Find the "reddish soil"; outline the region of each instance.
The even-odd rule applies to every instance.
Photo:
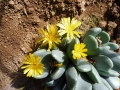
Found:
[[[19,90],[23,88],[24,86],[24,90],[42,90],[42,85],[40,81],[41,80],[35,80],[31,78],[27,78],[23,75],[21,69],[20,71],[20,67],[22,64],[23,57],[29,53],[29,52],[33,52],[36,48],[36,40],[38,36],[38,30],[42,27],[48,23],[54,24],[58,21],[59,21],[61,17],[75,17],[82,21],[82,24],[80,28],[83,31],[89,30],[89,28],[98,26],[109,33],[111,37],[111,41],[113,41],[119,44],[120,44],[120,1],[118,0],[0,0],[0,90]],[[120,50],[117,51],[120,52]]]

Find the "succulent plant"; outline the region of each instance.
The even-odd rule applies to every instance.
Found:
[[[38,65],[35,63],[32,68],[27,69],[25,75],[28,71],[31,74],[40,71],[39,75],[35,76],[31,76],[36,79],[43,79],[45,84],[45,87],[47,87],[47,90],[109,90],[118,89],[120,86],[119,74],[120,70],[120,55],[116,52],[113,51],[116,50],[120,47],[118,45],[112,42],[110,42],[110,38],[109,34],[108,34],[100,28],[99,27],[93,28],[86,32],[84,36],[80,39],[78,38],[80,33],[77,32],[79,31],[74,32],[74,29],[76,29],[80,23],[75,19],[70,20],[70,18],[63,18],[62,20],[62,24],[57,24],[57,26],[60,26],[61,30],[60,29],[61,39],[60,36],[56,36],[56,39],[53,38],[55,37],[51,35],[48,41],[48,36],[45,36],[46,41],[45,39],[43,42],[43,36],[42,39],[42,45],[48,46],[50,48],[39,49],[33,53],[34,57],[41,57],[40,59],[40,63],[44,64],[43,68],[45,72],[41,72],[37,67],[34,68],[34,65]],[[30,70],[32,69],[37,69],[36,72]],[[48,35],[47,32],[42,31],[47,35]],[[53,31],[52,34],[53,34],[57,33],[55,30],[55,33]],[[53,48],[52,46],[52,42],[54,43]],[[48,29],[48,34],[50,31],[50,29]],[[50,28],[54,30],[54,27]],[[29,64],[27,63],[22,63],[25,64]],[[70,27],[70,31],[68,30]],[[59,29],[58,32],[59,34]]]

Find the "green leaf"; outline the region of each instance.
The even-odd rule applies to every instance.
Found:
[[[60,80],[52,80],[49,74],[45,79],[45,84],[48,86],[55,86],[58,82]]]
[[[67,57],[62,51],[58,50],[52,50],[52,53],[51,53],[53,57],[58,63],[62,63],[66,58],[67,60]]]
[[[110,90],[107,86],[102,83],[96,83],[94,84],[93,85],[93,89],[91,90]]]
[[[85,37],[83,41],[83,43],[87,44],[86,45],[86,48],[89,50],[94,50],[98,48],[98,43],[94,36],[90,35],[89,35]]]
[[[35,57],[36,56],[37,57],[38,56],[43,57],[47,51],[45,50],[47,49],[41,49],[39,50],[38,50],[33,53]]]
[[[105,55],[111,59],[114,65],[113,70],[120,72],[120,55],[117,53],[110,50],[106,50],[104,53],[103,51],[103,55]]]
[[[47,63],[53,61],[55,59],[51,56],[51,52],[47,52],[42,56],[41,61],[43,63]]]
[[[54,82],[56,81],[52,80],[48,82],[46,82],[47,87],[48,86],[54,86]]]
[[[98,46],[97,53],[102,54],[103,54],[109,50],[110,50],[110,47],[108,46],[100,46],[99,48]]]
[[[56,68],[51,74],[51,78],[54,80],[58,79],[63,75],[65,71],[67,66],[68,66],[69,62],[68,59],[65,59],[63,63],[62,62],[62,66]]]
[[[105,79],[110,85],[113,89],[119,89],[120,85],[120,81],[118,77],[109,77],[105,78]]]
[[[93,67],[95,66],[92,66],[92,70],[88,72],[86,72],[89,77],[96,83],[101,83],[101,79],[99,74],[95,68]]]
[[[109,84],[105,79],[101,77],[103,84],[108,88],[110,89],[108,90],[113,90],[111,86]]]
[[[48,76],[49,74],[50,68],[49,64],[44,64],[44,72],[40,75],[33,78],[38,79],[42,79]]]
[[[95,61],[95,66],[97,70],[106,71],[107,71],[113,67],[113,61],[112,63],[111,59],[104,55],[97,55],[99,56],[92,57]]]
[[[77,59],[79,60],[79,64],[77,65],[76,66],[77,69],[81,72],[88,72],[92,69],[92,65],[87,61],[83,59]]]
[[[108,33],[104,31],[102,31],[96,36],[99,37],[100,37],[100,39],[102,42],[102,44],[108,43],[110,41],[110,37]]]
[[[66,37],[62,39],[60,46],[64,49],[66,50],[68,46],[72,39],[67,39]]]
[[[104,54],[106,51],[110,50],[110,46],[99,46],[98,48],[94,50],[89,50],[88,48],[87,55],[90,56],[95,56],[100,54]]]
[[[87,55],[90,56],[94,56],[99,54],[99,48],[94,50],[89,50],[88,48]]]
[[[83,38],[84,38],[89,35],[91,35],[95,37],[101,32],[101,28],[97,27],[96,28],[92,28],[86,32]]]
[[[111,42],[107,42],[109,43],[102,44],[101,46],[110,46],[110,50],[117,50],[119,47],[119,45],[115,43]]]
[[[66,70],[65,74],[68,87],[72,90],[73,90],[73,89],[75,86],[77,82],[78,78],[78,73],[75,67],[71,64],[70,66],[69,64],[69,66]]]
[[[107,71],[103,70],[105,71],[99,71],[98,69],[99,74],[103,76],[107,76],[107,77],[111,76],[116,77],[114,76],[119,76],[119,73],[111,69]]]
[[[59,80],[57,84],[53,87],[53,90],[60,90],[64,87],[65,83],[65,79],[63,75],[62,77],[57,80]]]
[[[63,76],[56,80],[53,80],[49,74],[45,79],[45,84],[48,86],[52,86],[52,87],[57,85],[60,81],[64,81],[65,77],[64,79],[64,76]]]
[[[92,90],[92,86],[90,82],[88,81],[83,73],[79,73],[78,78],[76,85],[73,90]],[[71,88],[70,87],[70,89],[71,89]]]
[[[110,49],[110,46],[99,46],[97,49],[93,50],[88,50],[87,53],[88,56],[95,56],[101,54],[103,54]]]
[[[68,84],[65,84],[62,90],[70,90],[67,85]]]
[[[46,51],[46,49],[42,49],[38,50],[33,53],[36,57],[39,56],[41,57],[40,62],[45,63],[47,63],[54,60],[52,56],[51,57],[51,52],[50,51]]]

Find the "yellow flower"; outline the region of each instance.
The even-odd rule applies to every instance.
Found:
[[[69,39],[70,37],[72,39],[76,37],[74,36],[80,37],[80,33],[81,35],[82,33],[78,31],[75,31],[76,28],[81,25],[81,22],[76,20],[77,19],[73,18],[72,19],[70,22],[70,17],[66,18],[62,18],[61,20],[61,23],[58,23],[57,26],[59,26],[61,29],[58,31],[61,36],[65,34],[67,34],[67,38]]]
[[[52,47],[56,48],[58,46],[55,46],[61,43],[60,37],[61,38],[58,32],[58,30],[57,26],[53,25],[47,25],[47,30],[42,29],[41,28],[40,33],[42,36],[38,41],[38,42],[42,42],[41,46],[46,46],[48,43],[48,52],[51,48],[52,50]]]
[[[74,45],[74,50],[72,50],[73,58],[74,59],[76,60],[83,57],[84,58],[86,58],[87,54],[84,52],[87,52],[87,48],[86,50],[85,45],[84,43],[79,43]]]
[[[29,56],[25,57],[23,62],[23,66],[20,68],[25,70],[23,71],[25,75],[26,73],[27,75],[27,77],[34,77],[40,75],[44,72],[44,67],[43,69],[44,64],[41,63],[40,60],[41,57],[36,57],[32,54],[29,54]]]

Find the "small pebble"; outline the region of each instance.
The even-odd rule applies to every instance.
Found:
[[[106,27],[107,23],[106,21],[102,20],[98,22],[99,26],[99,27],[104,28]]]
[[[28,7],[27,9],[27,13],[30,14],[34,12],[34,8],[30,7],[31,8]]]
[[[7,3],[9,3],[9,6],[12,6],[10,7],[14,6],[15,2],[14,4],[14,1],[11,0]]]
[[[24,8],[23,7],[21,4],[16,4],[18,5],[14,5],[14,8],[18,11]]]

